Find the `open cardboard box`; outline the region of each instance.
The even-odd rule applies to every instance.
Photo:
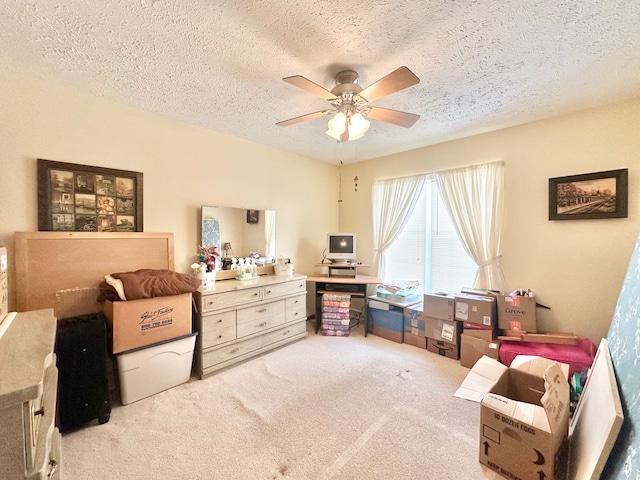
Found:
[[[476,363],[454,396],[481,403],[480,424],[479,461],[505,477],[536,480],[545,479],[595,480],[599,478],[622,425],[623,418],[619,395],[607,343],[603,338],[575,413],[569,424],[569,402],[568,365],[535,356],[517,356],[509,368],[485,355]]]
[[[480,419],[479,462],[508,478],[513,478],[538,480],[544,478],[551,479],[555,477],[556,457],[567,437],[569,420],[569,400],[568,367],[540,357],[516,358],[515,365],[508,367],[484,355],[474,366],[455,396],[481,402]]]

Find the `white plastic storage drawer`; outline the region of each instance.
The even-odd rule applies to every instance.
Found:
[[[190,379],[195,341],[197,333],[188,335],[157,344],[117,354],[117,361],[121,399],[123,406],[184,383]]]

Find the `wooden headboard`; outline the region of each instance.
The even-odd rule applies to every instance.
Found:
[[[15,232],[16,287],[16,303],[18,312],[54,307],[56,302],[56,294],[62,290],[97,288],[108,274],[120,272],[133,271],[143,268],[174,270],[174,250],[173,233],[153,233],[131,232],[108,233],[86,232]]]

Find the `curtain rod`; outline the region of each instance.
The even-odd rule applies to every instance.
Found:
[[[420,173],[398,177],[394,177],[383,179],[376,180],[372,183],[384,182],[390,180],[399,180],[408,178],[424,176],[428,178],[440,173],[446,173],[465,170],[470,168],[479,167],[497,164],[500,165],[504,165],[505,161],[501,160],[499,161],[487,162],[479,164],[471,165],[449,169],[444,170],[440,170],[433,172],[424,173]]]

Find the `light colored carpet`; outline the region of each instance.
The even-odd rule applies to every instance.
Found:
[[[313,334],[309,323],[309,336],[305,339],[202,380],[195,380],[126,406],[114,405],[110,421],[103,425],[93,425],[62,435],[63,471],[65,480],[152,479],[296,480],[399,479],[496,479],[503,478],[478,463],[479,405],[452,396],[468,371],[456,361],[404,344],[399,344],[371,335],[366,338],[356,329],[345,339]]]

